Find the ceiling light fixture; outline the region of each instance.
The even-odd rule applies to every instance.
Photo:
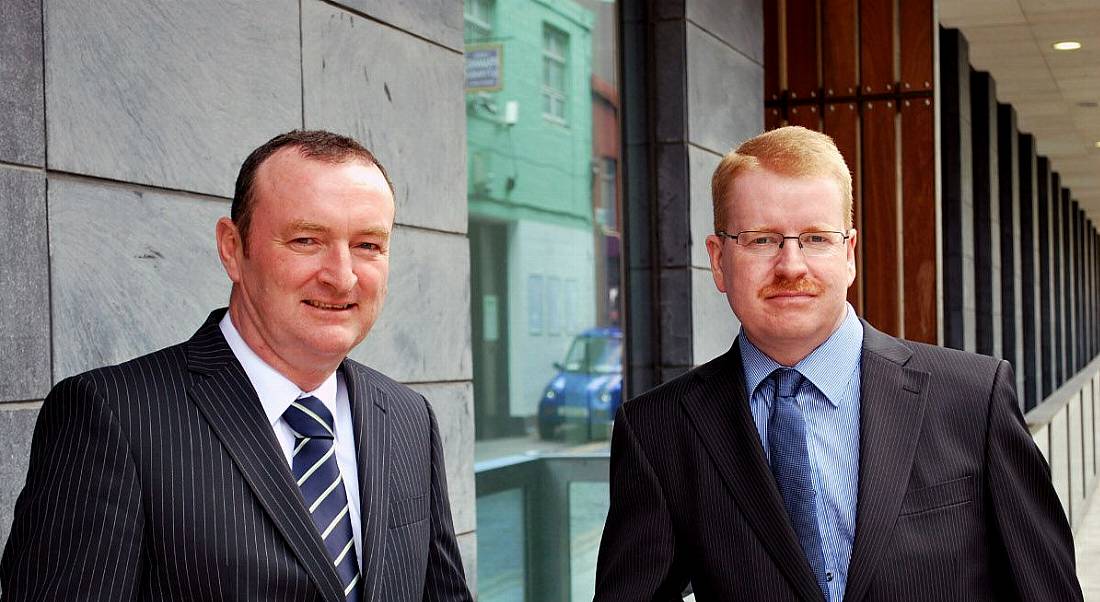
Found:
[[[1095,143],[1095,147],[1099,149],[1100,149],[1100,141],[1096,141]]]
[[[1062,50],[1066,51],[1071,50],[1076,50],[1081,48],[1081,43],[1076,41],[1061,41],[1053,43],[1052,47],[1056,50]]]

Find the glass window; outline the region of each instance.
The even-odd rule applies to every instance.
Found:
[[[492,37],[493,27],[494,0],[466,0],[464,7],[464,13],[466,41],[478,41]]]
[[[532,600],[590,599],[598,536],[605,516],[608,442],[615,413],[622,402],[623,365],[620,156],[620,89],[618,73],[618,3],[607,0],[466,0],[466,95],[473,385],[478,511],[478,583],[485,596]],[[491,496],[518,488],[525,491],[524,503]],[[523,580],[525,590],[513,589],[515,577]],[[523,553],[513,546],[521,534]],[[510,575],[506,584],[492,576]]]
[[[566,118],[566,97],[568,34],[550,25],[544,25],[543,34],[543,108],[544,116],[553,121],[564,123]]]

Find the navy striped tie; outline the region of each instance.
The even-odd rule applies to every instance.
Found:
[[[806,437],[805,418],[795,398],[804,378],[798,371],[791,369],[778,369],[773,373],[776,394],[768,424],[768,437],[771,468],[795,532],[813,573],[826,600],[831,599],[825,577],[823,550],[821,537],[817,522],[816,495],[812,482]]]
[[[333,417],[321,401],[312,395],[296,399],[282,416],[295,434],[292,470],[307,507],[321,535],[344,589],[346,599],[355,600],[359,598],[359,568],[353,541],[353,527],[349,512],[348,500],[335,455]]]

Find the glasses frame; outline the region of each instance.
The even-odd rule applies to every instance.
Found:
[[[799,249],[806,255],[806,248],[800,237],[811,234],[838,234],[842,236],[841,247],[853,236],[847,232],[824,230],[817,230],[802,232],[794,236],[786,236],[781,233],[775,232],[752,230],[744,230],[734,234],[729,233],[724,230],[719,230],[715,232],[715,236],[732,240],[737,246],[747,250],[749,246],[738,243],[739,236],[746,233],[755,233],[772,235],[776,235],[780,237],[780,241],[778,247],[767,247],[774,248],[774,252],[768,254],[756,253],[749,251],[745,251],[754,255],[764,257],[773,257],[778,255],[783,248],[787,240],[794,240],[798,241]],[[826,257],[830,254],[810,254],[808,256]]]

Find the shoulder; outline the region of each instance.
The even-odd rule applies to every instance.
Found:
[[[1005,360],[966,351],[899,339],[868,328],[865,337],[864,349],[866,354],[873,354],[900,364],[907,369],[927,373],[931,383],[942,386],[944,392],[957,396],[986,395],[992,388],[997,377],[1003,372],[1012,370]]]
[[[51,394],[55,392],[80,391],[83,395],[96,397],[106,401],[116,401],[123,398],[149,398],[150,394],[163,391],[174,386],[188,370],[182,343],[117,364],[97,368],[65,378],[56,384]]]
[[[366,386],[385,397],[385,403],[388,411],[394,407],[400,412],[405,412],[413,415],[426,417],[431,411],[431,406],[425,396],[407,385],[399,382],[376,370],[349,358],[342,364],[346,378],[353,378],[356,382]]]
[[[666,421],[679,411],[679,401],[689,394],[699,385],[701,380],[712,376],[716,372],[723,369],[729,369],[727,356],[722,356],[692,369],[634,397],[624,403],[622,410],[630,422],[646,420]]]

